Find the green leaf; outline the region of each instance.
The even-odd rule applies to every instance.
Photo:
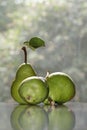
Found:
[[[44,47],[45,46],[45,42],[40,38],[36,37],[34,37],[29,40],[31,41],[25,41],[24,44],[28,47],[34,50],[35,49],[36,49],[43,46]]]

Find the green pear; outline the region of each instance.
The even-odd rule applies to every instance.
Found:
[[[73,130],[73,129],[75,125],[75,116],[74,112],[65,106],[61,106],[63,105],[56,107],[55,107],[51,109],[50,108],[49,117],[49,126],[48,130]]]
[[[53,72],[55,73],[47,74],[46,78],[46,82],[49,88],[49,92],[48,99],[47,99],[43,102],[46,104],[50,104],[50,103],[54,105],[54,101],[55,102],[59,104],[62,104],[72,99],[75,95],[75,85],[73,81],[70,76],[64,73],[60,72]]]
[[[20,97],[19,93],[18,92],[19,87],[21,82],[28,77],[35,76],[36,74],[34,70],[31,65],[32,64],[27,63],[27,55],[26,48],[25,47],[21,48],[24,50],[25,58],[25,63],[22,63],[18,68],[17,72],[16,73],[15,80],[13,82],[11,86],[11,95],[16,102],[17,100],[17,102],[22,104],[26,104],[26,101]]]
[[[35,76],[36,74],[33,68],[32,68],[31,64],[27,63],[24,63],[20,65],[17,71],[16,76],[16,80],[17,78],[20,82],[21,81],[28,77]]]
[[[19,92],[20,96],[27,102],[30,104],[38,104],[42,102],[47,98],[48,94],[48,88],[43,78],[41,77],[35,76],[31,76],[33,77],[26,78],[25,81],[24,79],[20,85]]]

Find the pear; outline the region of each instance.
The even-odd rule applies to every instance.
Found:
[[[33,68],[32,68],[31,64],[27,63],[27,52],[25,47],[23,47],[22,50],[24,51],[25,57],[25,61],[24,62],[26,63],[23,63],[19,66],[17,71],[16,74],[15,79],[12,84],[11,89],[11,96],[12,96],[14,100],[21,104],[26,104],[26,101],[20,97],[20,96],[18,92],[19,87],[21,82],[28,77],[35,76],[36,74]]]
[[[70,76],[62,72],[53,72],[55,73],[50,73],[52,74],[47,73],[46,80],[46,82],[49,88],[49,92],[48,99],[45,100],[44,103],[47,104],[55,105],[55,103],[60,104],[62,104],[66,102],[71,100],[75,95],[75,85],[73,81]]]
[[[35,76],[31,76],[33,77],[26,78],[25,81],[24,79],[20,85],[19,92],[20,96],[27,102],[30,104],[38,104],[42,102],[47,98],[48,94],[48,88],[43,78],[41,77]]]

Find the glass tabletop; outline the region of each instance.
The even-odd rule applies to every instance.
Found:
[[[87,128],[87,103],[71,102],[70,102],[61,106],[51,107],[47,105],[43,106],[44,105],[33,106],[25,105],[21,105],[9,103],[0,103],[0,130],[86,130]]]

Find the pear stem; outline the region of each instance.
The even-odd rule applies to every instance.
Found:
[[[47,73],[45,77],[47,79],[48,79],[50,72],[48,70]]]
[[[50,101],[50,106],[55,106],[55,102],[49,97],[48,96],[49,103]]]
[[[22,49],[24,52],[24,63],[27,63],[27,51],[25,46],[23,46]]]

